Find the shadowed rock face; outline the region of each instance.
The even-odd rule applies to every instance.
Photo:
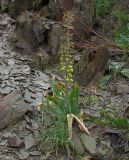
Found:
[[[35,6],[34,1],[26,0],[22,1],[16,0],[14,8],[15,12],[14,13],[18,15],[16,22],[16,34],[17,39],[14,43],[15,47],[17,47],[21,52],[29,55],[35,62],[35,66],[41,69],[43,69],[53,64],[58,62],[59,58],[58,50],[59,50],[60,39],[62,30],[62,26],[58,22],[54,20],[62,21],[64,11],[68,10],[73,11],[75,17],[75,21],[74,23],[75,29],[83,39],[86,39],[90,31],[86,30],[86,28],[78,21],[80,20],[88,27],[92,28],[95,18],[95,0],[78,0],[80,1],[69,0],[43,1],[39,1],[40,9],[34,13],[32,13],[27,9],[31,6]],[[87,57],[83,57],[79,63],[79,72],[75,66],[75,80],[80,84],[86,86],[93,80],[97,80],[100,75],[105,68],[109,57],[109,52],[105,49],[101,49],[97,52],[92,54],[89,52],[87,53]],[[18,7],[18,3],[22,5]],[[49,2],[49,8],[47,11],[48,5]],[[53,19],[53,21],[49,20]]]
[[[17,0],[15,1],[9,5],[9,12],[12,16],[17,17],[19,14],[20,16],[20,13],[28,9],[30,2],[30,0],[21,0],[23,1],[19,0]]]
[[[14,17],[16,17],[20,15],[22,11],[23,12],[26,10],[36,10],[38,11],[42,9],[42,7],[43,7],[49,4],[49,0],[21,0],[23,1],[19,0],[15,0],[15,1],[11,3],[12,2],[8,3],[8,9],[10,14]],[[10,0],[5,0],[8,1]]]
[[[49,19],[53,18],[53,20],[57,20],[62,21],[63,12],[67,10],[70,10],[74,12],[76,18],[76,16],[77,16],[81,18],[84,23],[88,24],[88,26],[92,26],[93,25],[94,9],[94,1],[92,0],[82,0],[78,1],[70,0],[61,0],[53,1],[45,0],[41,0],[36,3],[36,1],[26,0],[21,1],[19,0],[15,0],[15,2],[9,7],[10,13],[12,8],[12,14],[18,16],[16,20],[16,25],[17,23],[16,30],[17,39],[14,44],[18,48],[19,48],[22,53],[26,53],[30,55],[34,52],[39,52],[39,50],[40,46],[43,50],[44,47],[49,51],[50,55],[56,55],[58,51],[58,49],[60,38],[61,33],[60,31],[61,29],[59,25],[46,23],[44,19],[42,18],[48,18],[49,16]],[[85,39],[85,33],[89,31],[85,31],[85,27],[80,24],[75,17],[75,28]],[[40,9],[35,12],[36,13],[31,13],[28,8],[35,8],[38,4]]]
[[[54,12],[54,18],[59,21],[62,21],[62,19],[64,11],[68,10],[71,11],[73,10],[75,3],[74,5],[74,0],[66,0],[68,1],[64,0],[59,0],[55,1],[50,1],[51,6],[51,10],[53,14]]]
[[[66,0],[68,1],[64,0],[56,0],[58,1],[54,1],[50,2],[52,3],[51,7],[52,5],[52,11],[54,14],[55,15],[54,18],[59,21],[62,21],[63,13],[67,10],[73,11],[73,12],[75,16],[75,25],[74,25],[76,29],[77,30],[78,30],[82,37],[85,38],[86,35],[89,34],[90,31],[88,30],[83,26],[82,25],[78,20],[79,19],[87,25],[92,28],[95,20],[95,0]]]
[[[78,63],[75,69],[76,70],[75,77],[75,81],[76,81],[81,85],[86,87],[90,84],[92,85],[97,83],[99,79],[107,67],[107,64],[110,56],[109,51],[105,48],[101,48],[96,52],[86,52],[82,57]]]

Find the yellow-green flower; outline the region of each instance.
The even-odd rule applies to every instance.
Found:
[[[66,26],[63,30],[63,35],[61,40],[60,51],[60,71],[63,73],[64,79],[66,82],[71,82],[69,83],[73,82],[73,74],[72,57],[72,52],[74,45],[72,41],[73,36],[69,28],[69,27],[73,25],[72,24],[74,20],[72,12],[67,11],[64,15],[63,20],[64,25]]]

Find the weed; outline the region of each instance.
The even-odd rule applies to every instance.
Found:
[[[124,64],[123,63],[117,62],[113,62],[111,63],[110,63],[109,67],[109,71],[110,71],[114,78],[119,75],[120,75],[122,68],[123,70]]]
[[[112,13],[113,16],[116,17],[117,21],[116,29],[114,30],[116,30],[115,33],[115,39],[114,39],[116,44],[120,47],[126,50],[128,50],[129,48],[129,35],[128,37],[129,33],[129,16],[128,11],[127,13],[125,9],[124,11],[122,7],[121,9],[117,10]]]
[[[61,118],[56,116],[59,116],[57,115],[54,113],[53,114],[54,110],[46,108],[46,110],[44,111],[46,115],[46,117],[44,117],[44,122],[46,126],[47,127],[43,130],[42,135],[42,137],[44,141],[49,142],[56,146],[57,147],[65,147],[67,145],[68,141],[68,136],[67,127],[64,119]]]
[[[114,78],[115,78],[119,75],[120,75],[126,78],[129,78],[129,69],[125,69],[124,66],[126,64],[118,62],[113,62],[115,63],[111,63],[109,66],[109,69]]]
[[[108,14],[109,14],[109,8],[117,1],[115,0],[96,0],[96,11],[98,15],[102,17]]]
[[[110,80],[111,80],[112,76],[109,74],[107,75],[106,75],[102,77],[101,78],[99,82],[99,87],[103,89],[105,89]]]
[[[129,69],[127,69],[125,68],[125,64],[120,62],[112,62],[110,63],[108,68],[109,68],[110,73],[102,77],[101,78],[99,82],[99,86],[101,89],[105,89],[110,80],[111,80],[117,77],[118,76],[122,76],[128,79],[129,79]]]
[[[44,136],[43,136],[45,140],[48,140],[59,146],[66,146],[66,145],[68,141],[68,134],[67,130],[68,130],[66,123],[67,125],[67,116],[69,113],[73,113],[74,115],[78,115],[79,111],[78,107],[79,101],[79,94],[78,87],[77,85],[73,85],[73,86],[68,93],[66,97],[66,90],[64,86],[60,87],[59,85],[54,83],[52,86],[52,88],[53,96],[48,96],[47,100],[46,111],[47,112],[49,116],[48,116],[44,119],[49,119],[49,123],[47,120],[49,126],[45,134],[44,132]],[[67,100],[67,104],[66,102]]]
[[[117,116],[110,116],[107,112],[103,111],[102,113],[101,111],[101,118],[105,119],[106,124],[111,127],[116,128],[126,129],[129,130],[129,124],[127,120],[127,119]]]
[[[78,85],[74,84],[73,81],[73,75],[72,58],[71,53],[73,48],[72,35],[69,28],[67,27],[63,29],[63,34],[60,47],[60,71],[62,74],[63,80],[61,83],[55,82],[55,81],[51,83],[52,94],[47,96],[45,111],[47,114],[45,122],[46,126],[46,130],[43,134],[43,139],[51,142],[57,146],[67,147],[66,146],[69,141],[69,134],[70,136],[69,129],[69,124],[68,118],[74,117],[78,116],[79,112],[79,107],[78,109],[79,103],[79,90]],[[71,12],[66,12],[64,15],[63,21],[65,25],[70,26],[72,25],[73,20],[73,16]]]
[[[124,49],[125,51],[129,49],[129,26],[128,28],[126,27],[121,27],[123,28],[118,28],[115,35],[115,43],[120,47]]]
[[[110,12],[110,8],[116,3],[119,3],[119,0],[96,0],[96,9],[97,15],[101,16],[102,17],[106,16],[108,13],[111,17],[112,16],[116,18],[116,25],[114,26],[117,26],[113,29],[115,29],[114,39],[113,37],[115,43],[120,47],[127,51],[129,48],[129,14],[126,8],[121,7],[114,11]]]
[[[121,69],[121,74],[125,77],[129,79],[129,69],[123,69],[122,71]]]
[[[103,126],[107,126],[109,127],[123,129],[127,129],[129,132],[129,124],[127,119],[117,116],[112,116],[108,113],[104,111],[102,111],[101,114],[100,118],[98,118],[91,116],[86,119],[93,123]]]
[[[117,26],[119,27],[123,27],[123,24],[125,27],[125,24],[126,26],[129,21],[129,17],[128,13],[124,10],[122,9],[124,8],[117,10],[112,12],[112,14],[115,18],[116,16],[117,22]]]

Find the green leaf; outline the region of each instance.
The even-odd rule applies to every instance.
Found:
[[[121,72],[121,73],[124,77],[129,78],[129,69],[123,69]]]
[[[68,97],[68,100],[71,107],[71,113],[75,114],[76,116],[78,114],[78,110],[79,100],[79,90],[77,85],[74,85],[73,88],[72,88],[70,93]]]

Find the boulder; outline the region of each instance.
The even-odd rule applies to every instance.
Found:
[[[24,98],[22,96],[21,92],[17,90],[15,90],[13,91],[3,98],[0,102],[0,130],[6,127],[15,123],[21,118],[22,118],[26,111],[29,110],[30,106],[24,102]]]

